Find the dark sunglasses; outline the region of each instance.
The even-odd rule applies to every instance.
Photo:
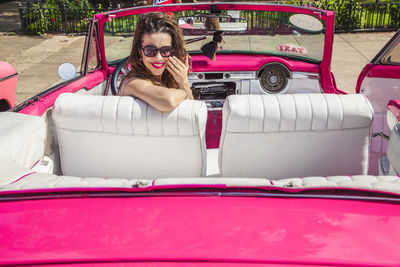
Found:
[[[154,47],[156,46],[149,46],[142,47],[142,50],[145,56],[148,57],[155,57],[159,51],[161,55],[163,57],[169,57],[173,55],[174,49],[172,46],[164,46],[160,48]]]

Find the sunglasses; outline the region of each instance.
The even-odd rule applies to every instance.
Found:
[[[148,57],[155,57],[160,51],[161,56],[164,57],[169,57],[173,55],[174,49],[172,46],[164,46],[160,48],[158,48],[154,46],[149,45],[149,46],[142,47],[142,50],[145,56]]]

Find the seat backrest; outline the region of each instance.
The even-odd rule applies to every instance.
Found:
[[[205,126],[207,118],[207,108],[203,102],[190,100],[183,101],[177,108],[170,112],[160,112],[138,99],[131,97],[107,96],[95,96],[75,94],[61,94],[54,105],[53,116],[57,128],[62,170],[64,175],[87,177],[103,177],[149,179],[160,177],[184,177],[201,176],[205,174],[206,165],[205,138]]]
[[[223,123],[219,155],[220,172],[223,177],[266,177],[272,179],[313,176],[349,175],[367,174],[369,150],[369,134],[373,116],[372,106],[363,95],[305,94],[293,95],[234,95],[227,98],[223,111]]]
[[[397,175],[399,175],[400,173],[400,124],[398,121],[393,127],[390,134],[390,139],[388,145],[387,152],[387,156],[389,160],[390,164],[390,167],[392,167]],[[394,173],[389,173],[392,174]]]
[[[8,158],[17,164],[26,168],[30,169],[43,158],[47,133],[45,120],[41,117],[11,112],[0,112],[0,157]]]

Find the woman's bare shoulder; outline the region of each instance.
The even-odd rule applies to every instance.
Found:
[[[120,90],[120,95],[134,95],[135,92],[139,90],[141,90],[147,87],[153,85],[148,81],[140,78],[134,77],[130,78],[128,78],[124,80]]]

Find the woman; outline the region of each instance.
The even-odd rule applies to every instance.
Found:
[[[193,99],[187,75],[189,68],[188,60],[189,56],[185,49],[185,45],[181,31],[176,21],[166,14],[160,12],[144,14],[139,18],[134,37],[133,44],[129,61],[131,65],[132,69],[121,83],[119,94],[126,96],[133,96],[139,98],[160,111],[171,111],[185,99]]]

